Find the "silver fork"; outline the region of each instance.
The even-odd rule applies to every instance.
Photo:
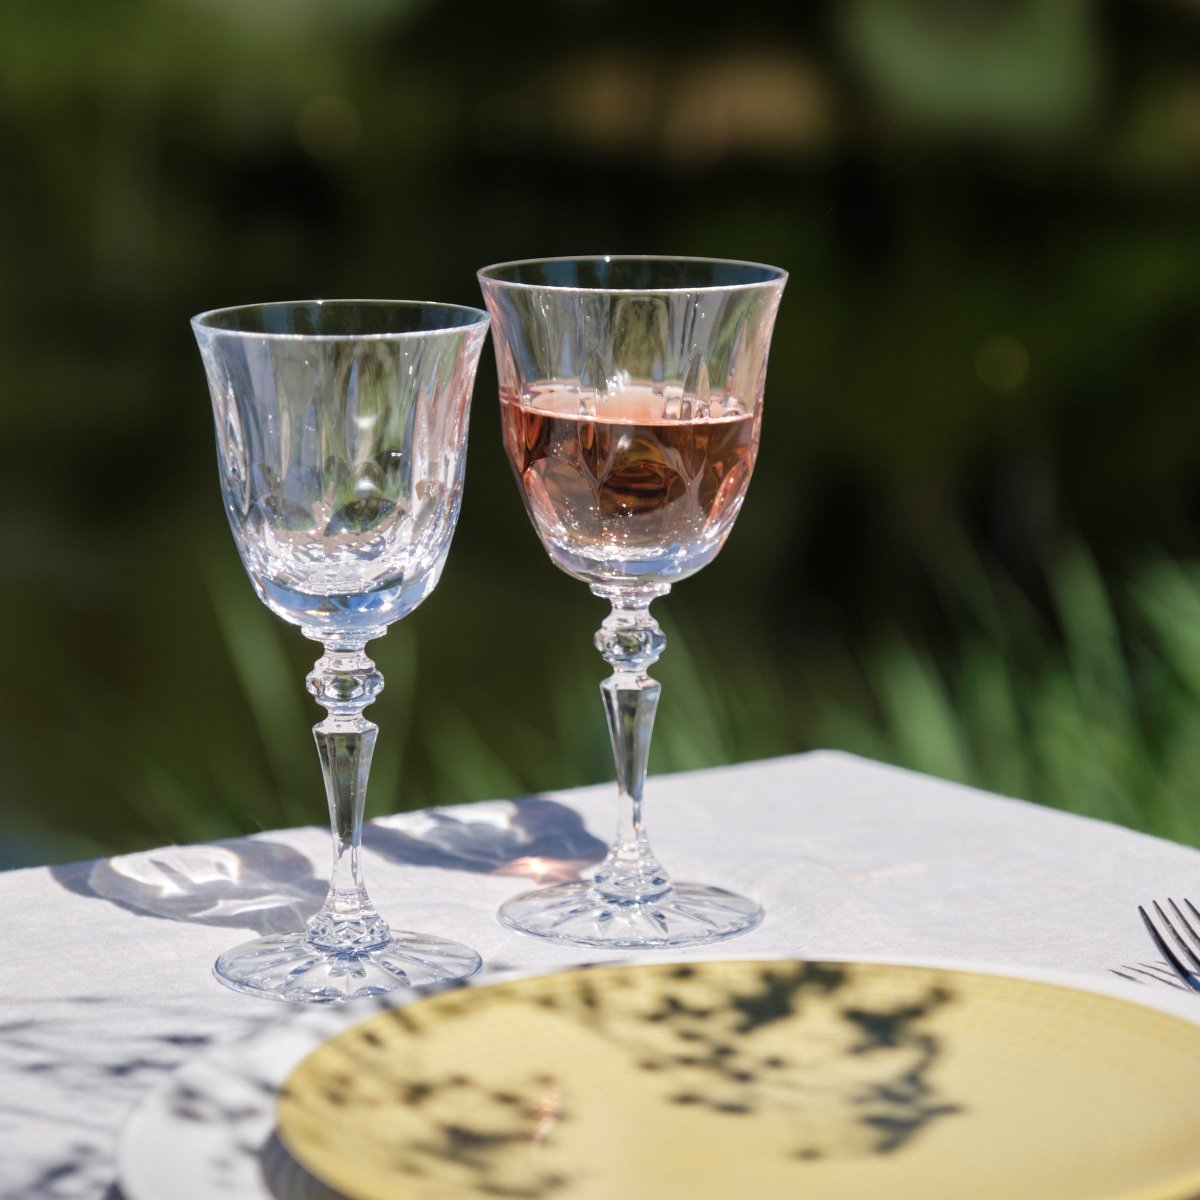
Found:
[[[1174,915],[1174,921],[1157,901],[1151,902],[1157,917],[1157,924],[1143,905],[1139,905],[1138,910],[1149,934],[1157,948],[1182,982],[1193,991],[1200,992],[1200,928],[1200,912],[1190,900],[1184,899],[1183,904],[1191,913],[1191,920],[1172,898],[1166,901]]]

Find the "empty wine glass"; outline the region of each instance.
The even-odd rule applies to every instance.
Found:
[[[648,610],[650,603],[712,560],[725,542],[741,506],[756,458],[769,342],[787,273],[754,263],[682,258],[607,256],[510,262],[485,268],[478,275],[493,325],[505,446],[533,525],[553,562],[613,606],[594,642],[614,672],[601,685],[616,766],[620,811],[616,841],[592,878],[547,886],[510,899],[500,911],[502,921],[521,932],[573,944],[615,947],[676,947],[722,939],[752,927],[763,918],[759,903],[714,886],[672,881],[652,851],[642,821],[643,784],[660,686],[646,674],[666,646],[661,629]]]
[[[362,714],[383,688],[383,678],[363,648],[427,597],[440,576],[459,511],[467,444],[469,400],[489,317],[478,309],[448,305],[381,301],[318,301],[247,306],[203,313],[191,320],[210,386],[224,505],[243,564],[259,597],[272,611],[324,647],[306,686],[328,715],[313,728],[327,793],[334,843],[332,878],[325,904],[304,930],[250,941],[220,956],[213,969],[233,989],[278,1000],[337,1001],[469,976],[481,966],[475,951],[437,937],[389,929],[366,894],[358,862],[364,800],[377,727]]]

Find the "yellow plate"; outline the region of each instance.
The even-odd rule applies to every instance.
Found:
[[[976,973],[883,964],[733,961],[603,967],[443,993],[369,1019],[317,1048],[290,1076],[279,1101],[280,1133],[289,1151],[313,1173],[355,1200],[797,1200],[842,1200],[1183,1200],[1200,1195],[1200,1026],[1117,999],[1039,982]]]

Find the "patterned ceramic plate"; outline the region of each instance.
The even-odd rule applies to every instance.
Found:
[[[448,992],[375,1016],[325,1042],[293,1071],[279,1097],[278,1118],[282,1141],[306,1168],[354,1200],[699,1200],[887,1197],[893,1200],[1189,1200],[1200,1193],[1200,1026],[1118,999],[1027,979],[890,964],[733,961],[603,967]]]

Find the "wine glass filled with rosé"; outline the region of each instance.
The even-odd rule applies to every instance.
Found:
[[[747,492],[759,445],[764,384],[770,339],[787,272],[773,266],[726,260],[638,256],[604,256],[517,261],[490,266],[479,272],[497,356],[504,444],[530,519],[552,561],[612,605],[594,641],[614,672],[601,685],[615,761],[620,808],[616,841],[590,878],[547,886],[515,897],[501,907],[501,920],[521,932],[562,942],[603,947],[677,947],[713,941],[753,928],[763,917],[759,903],[711,885],[673,881],[652,852],[642,820],[643,785],[660,685],[646,674],[666,645],[648,606],[715,558],[728,536]]]

